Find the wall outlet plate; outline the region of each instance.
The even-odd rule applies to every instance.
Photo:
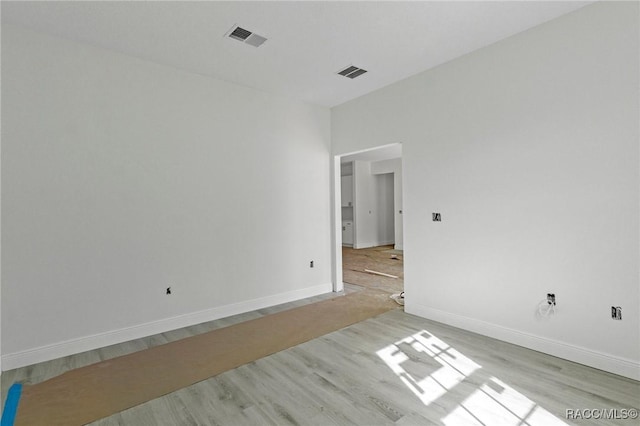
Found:
[[[611,309],[611,315],[612,319],[617,320],[622,320],[622,314],[621,307],[617,306],[619,307],[612,306]]]
[[[548,304],[553,305],[557,304],[556,303],[555,294],[551,293],[547,293],[547,300]]]

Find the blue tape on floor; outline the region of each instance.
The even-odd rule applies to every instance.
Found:
[[[14,424],[15,418],[17,411],[22,389],[22,384],[16,383],[10,387],[5,404],[4,410],[2,416],[0,426],[13,426]]]

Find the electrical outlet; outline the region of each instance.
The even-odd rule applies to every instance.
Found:
[[[312,261],[314,260],[310,261],[310,268],[314,268],[314,261]]]
[[[171,291],[171,287],[167,287],[166,290],[166,295],[170,295],[172,294]]]
[[[612,319],[617,320],[622,320],[622,311],[620,306],[616,307],[612,306],[611,309],[611,313]]]
[[[556,303],[555,294],[551,293],[547,293],[547,301],[549,305],[556,305]]]
[[[432,213],[432,221],[436,222],[440,222],[441,220],[441,213]]]

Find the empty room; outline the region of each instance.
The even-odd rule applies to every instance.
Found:
[[[637,425],[640,406],[640,3],[636,1],[296,1],[87,1],[1,1],[0,348],[2,426],[41,425]]]

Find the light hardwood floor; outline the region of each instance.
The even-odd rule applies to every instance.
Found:
[[[181,390],[98,421],[94,425],[302,425],[383,425],[463,424],[465,420],[487,425],[506,424],[550,425],[554,424],[637,425],[637,420],[579,420],[574,422],[565,418],[566,409],[639,409],[640,382],[624,378],[407,314],[400,310],[395,310],[240,367]],[[3,392],[14,381],[38,382],[73,368],[282,310],[334,296],[329,294],[142,339],[2,373]],[[347,292],[358,291],[357,287],[347,285]]]

